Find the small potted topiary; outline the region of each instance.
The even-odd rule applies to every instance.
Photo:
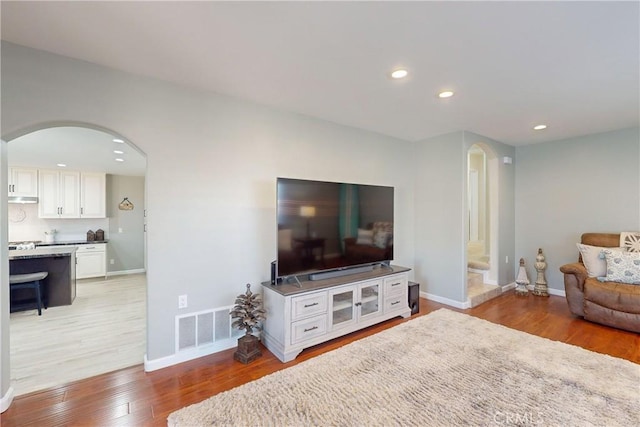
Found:
[[[235,305],[229,314],[234,319],[232,326],[245,331],[245,335],[238,339],[238,348],[234,355],[234,359],[246,364],[261,356],[258,337],[252,334],[254,330],[261,331],[260,322],[266,319],[265,315],[265,310],[261,308],[262,300],[260,294],[253,294],[250,289],[251,284],[246,284],[247,289],[245,293],[240,295],[236,298]]]

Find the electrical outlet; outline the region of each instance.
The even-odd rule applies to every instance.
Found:
[[[115,264],[115,260],[114,259],[110,259],[110,264],[113,265]]]
[[[509,263],[509,258],[507,255],[505,258],[505,263],[509,264],[507,263]]]
[[[188,304],[187,299],[187,295],[180,295],[178,298],[178,308],[180,309],[187,308]]]
[[[122,228],[118,228],[118,233],[123,233],[123,229]]]

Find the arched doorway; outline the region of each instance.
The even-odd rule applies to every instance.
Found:
[[[497,157],[491,148],[481,143],[475,143],[467,150],[467,245],[466,249],[467,265],[467,300],[471,308],[500,294],[501,290],[497,283],[498,271],[497,257],[498,249],[498,228],[497,224],[498,206],[498,164]]]
[[[116,132],[88,123],[67,122],[36,125],[4,138],[7,142],[6,156],[9,176],[15,170],[36,171],[38,179],[42,174],[69,173],[78,176],[104,174],[105,212],[103,216],[79,216],[71,218],[54,218],[42,214],[43,194],[38,194],[37,204],[7,204],[7,233],[9,241],[43,241],[44,231],[56,230],[56,241],[66,245],[87,240],[88,231],[103,230],[107,242],[104,254],[104,277],[89,273],[76,281],[76,297],[69,306],[51,307],[40,316],[29,312],[12,313],[9,318],[11,338],[10,350],[12,383],[17,395],[141,363],[146,349],[146,278],[145,187],[146,157],[138,148]],[[22,336],[41,343],[41,349],[37,352],[43,361],[35,360]],[[125,197],[134,202],[132,210],[120,211],[117,204]],[[119,322],[124,317],[136,331],[124,340],[123,329],[130,328]],[[94,354],[104,354],[106,362],[96,359]],[[55,345],[45,345],[52,336],[56,339]],[[78,248],[86,249],[90,246],[79,244]]]

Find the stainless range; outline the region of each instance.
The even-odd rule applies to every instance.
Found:
[[[20,250],[33,249],[35,248],[37,244],[42,243],[42,241],[38,240],[40,241],[22,241],[8,242],[9,250],[16,249]]]

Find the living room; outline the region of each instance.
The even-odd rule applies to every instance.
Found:
[[[551,292],[561,296],[564,284],[558,267],[577,258],[575,244],[586,231],[632,231],[640,229],[640,149],[638,125],[638,63],[637,18],[626,28],[618,18],[635,14],[616,11],[617,28],[632,29],[635,33],[613,32],[619,36],[602,50],[602,56],[585,54],[589,47],[573,39],[582,66],[560,81],[577,85],[586,95],[621,78],[626,96],[618,93],[619,103],[607,103],[607,98],[535,99],[541,111],[537,117],[519,117],[519,125],[527,135],[516,146],[514,136],[502,133],[494,110],[476,111],[477,120],[461,128],[435,124],[427,136],[390,137],[381,130],[365,130],[355,118],[350,124],[312,117],[311,109],[291,112],[275,101],[272,105],[240,95],[232,96],[113,68],[26,46],[6,39],[3,21],[2,68],[2,137],[5,142],[39,125],[70,121],[107,128],[123,137],[147,155],[148,259],[148,342],[146,358],[150,370],[181,362],[175,346],[175,317],[180,314],[230,305],[248,282],[257,290],[259,283],[269,279],[269,265],[276,253],[275,180],[277,176],[386,185],[395,187],[395,263],[412,269],[411,278],[420,284],[422,296],[453,305],[465,303],[465,166],[467,149],[478,142],[491,148],[499,161],[499,285],[507,285],[515,281],[518,258],[523,257],[531,267],[538,247],[547,254],[547,278]],[[467,95],[463,89],[440,105],[434,91],[447,82],[437,81],[433,92],[423,94],[447,122]],[[10,386],[7,373],[9,338],[4,330],[9,311],[3,302],[1,354],[2,361],[1,390],[4,397]],[[397,84],[384,77],[391,104],[402,105],[402,97],[413,91],[409,81]],[[628,58],[623,53],[631,52],[631,59],[606,75],[592,58]],[[573,110],[584,127],[569,128],[553,118],[563,110]],[[518,77],[517,91],[528,95],[537,88],[528,74]],[[421,111],[397,120],[400,128],[429,116]],[[477,68],[498,74],[491,81],[507,78],[490,61]],[[550,128],[539,134],[530,129],[537,119],[547,120]],[[585,103],[600,104],[597,115],[579,114]],[[598,79],[578,78],[586,66],[591,64]],[[308,95],[323,91],[327,83],[309,84]],[[458,69],[473,64],[477,57],[459,58]],[[188,294],[188,309],[178,309],[178,296]],[[495,101],[495,109],[510,114],[511,105]],[[155,67],[161,69],[171,58],[160,54]],[[614,111],[617,118],[598,124],[607,111]],[[8,287],[7,277],[2,277],[3,299]],[[488,95],[499,86],[486,84]],[[343,99],[323,101],[343,105]],[[525,97],[521,104],[535,104]],[[3,20],[8,19],[3,1]],[[384,122],[385,114],[373,121]]]

